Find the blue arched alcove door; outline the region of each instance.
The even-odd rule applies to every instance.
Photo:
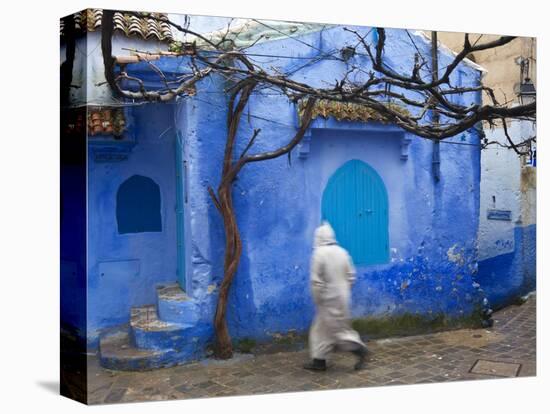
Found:
[[[357,265],[367,265],[385,263],[389,261],[388,201],[387,191],[382,180],[376,171],[366,163],[359,160],[351,160],[342,165],[330,178],[324,191],[322,201],[322,219],[328,221],[334,229],[338,243],[348,251]]]

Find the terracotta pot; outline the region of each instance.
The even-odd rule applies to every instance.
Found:
[[[101,114],[99,112],[95,112],[91,114],[91,117],[92,121],[101,120]]]
[[[110,109],[108,109],[103,111],[103,118],[106,122],[107,121],[111,120],[111,116],[112,114]]]
[[[95,125],[94,127],[93,125],[92,131],[93,135],[95,135],[101,133],[103,131],[103,127],[100,125]]]

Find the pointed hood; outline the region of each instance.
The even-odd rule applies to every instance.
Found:
[[[314,247],[318,247],[328,245],[336,244],[335,234],[333,229],[328,222],[324,221],[322,225],[318,227],[315,231],[314,242]]]

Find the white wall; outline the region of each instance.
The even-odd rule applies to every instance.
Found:
[[[525,171],[533,167],[524,166],[521,158],[512,150],[493,144],[481,152],[480,214],[479,241],[479,260],[485,259],[514,251],[514,227],[519,226],[527,226],[536,222],[535,206],[536,198],[536,187],[525,182],[527,175],[531,176],[533,171]],[[507,130],[515,143],[534,134],[532,123],[528,121],[512,121]],[[486,219],[488,209],[511,210],[511,221],[491,220]],[[502,128],[494,129],[485,129],[485,133],[489,141],[497,141],[504,144],[508,142]],[[522,186],[522,169],[524,177]]]

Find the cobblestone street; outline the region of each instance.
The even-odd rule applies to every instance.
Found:
[[[259,355],[241,354],[229,361],[219,361],[209,360],[188,365],[146,372],[115,372],[102,369],[94,356],[89,360],[89,404],[193,398],[361,387],[442,382],[521,376],[532,376],[536,374],[536,300],[533,295],[522,305],[509,307],[494,314],[495,323],[492,328],[471,330],[467,329],[415,336],[374,340],[367,342],[370,351],[367,367],[361,371],[353,371],[354,358],[347,354],[334,354],[327,372],[314,373],[303,369],[302,365],[308,358],[306,350]]]

